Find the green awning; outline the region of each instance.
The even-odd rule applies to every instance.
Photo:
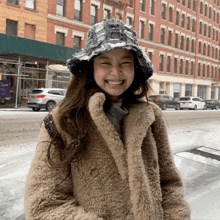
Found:
[[[53,44],[24,38],[0,33],[0,55],[5,54],[14,54],[26,56],[30,56],[43,59],[58,61],[62,62],[66,62],[67,59],[71,58],[74,53],[78,51],[78,49],[75,49],[63,46]]]

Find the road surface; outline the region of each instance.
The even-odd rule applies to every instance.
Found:
[[[172,150],[175,155],[175,161],[183,177],[186,188],[186,197],[192,208],[192,219],[201,219],[215,220],[220,219],[218,212],[220,205],[219,197],[220,187],[220,174],[218,156],[217,159],[208,158],[198,155],[196,150],[189,152],[188,150],[197,148],[201,146],[206,146],[203,150],[209,148],[216,150],[220,150],[220,139],[219,135],[220,127],[220,111],[185,111],[165,110],[164,114],[167,120],[169,131],[169,136]],[[37,142],[39,128],[42,121],[47,113],[46,111],[34,112],[32,110],[26,111],[0,111],[0,174],[0,220],[14,219],[23,213],[23,192],[27,174],[32,156]]]

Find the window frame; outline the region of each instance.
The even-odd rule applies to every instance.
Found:
[[[14,36],[17,36],[18,32],[18,21],[10,19],[6,19],[6,25],[5,23],[6,27],[6,34]],[[11,31],[11,27],[16,28],[15,30]]]
[[[26,0],[25,3],[25,8],[32,9],[32,10],[36,10],[36,1],[35,0]],[[28,7],[27,5],[27,1],[30,3],[30,1],[33,7]]]
[[[57,0],[56,7],[56,15],[58,15],[64,17],[65,15],[65,0]],[[62,14],[60,14],[59,9],[58,10],[59,6],[62,7]],[[63,1],[63,4],[59,4],[59,1]]]
[[[93,24],[97,23],[97,19],[98,15],[97,17],[98,11],[98,6],[94,4],[91,4],[90,9],[90,25],[95,25]],[[92,9],[93,7],[95,10],[94,9],[95,15],[92,15],[93,10]]]
[[[81,21],[82,21],[82,0],[74,0],[74,20]],[[78,4],[79,2],[79,10],[78,7],[77,2]]]

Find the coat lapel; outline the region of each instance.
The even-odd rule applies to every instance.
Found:
[[[142,148],[141,150],[143,140],[146,136],[149,128],[151,124],[155,121],[155,117],[154,112],[151,106],[146,103],[141,103],[130,109],[128,109],[129,113],[124,122],[125,128],[125,143],[127,151],[127,160],[128,168],[129,184],[131,195],[131,200],[133,208],[134,215],[136,220],[151,219],[155,219],[151,217],[154,216],[153,197],[152,199],[151,192],[148,177],[145,169],[142,157]]]
[[[118,133],[114,126],[110,121],[104,112],[103,107],[103,105],[105,101],[105,95],[102,93],[96,93],[90,98],[89,103],[89,105],[88,105],[91,116],[99,131],[100,132],[107,143],[110,150],[118,168],[118,170],[123,180],[127,178],[127,166],[126,155],[126,151]]]

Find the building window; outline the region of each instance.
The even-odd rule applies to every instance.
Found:
[[[187,30],[190,30],[190,17],[187,17]]]
[[[207,56],[210,56],[210,45],[208,45],[207,54]]]
[[[145,0],[140,0],[140,9],[141,11],[145,11]]]
[[[144,21],[139,21],[139,38],[144,38]]]
[[[179,36],[176,32],[175,34],[175,48],[178,48],[178,40]]]
[[[148,52],[148,56],[152,63],[152,61],[153,53],[149,51]]]
[[[94,25],[97,21],[97,6],[93,5],[91,5],[91,9],[90,20],[91,25]]]
[[[203,15],[207,16],[208,14],[208,7],[206,3],[205,8],[205,14]]]
[[[30,39],[35,39],[35,32],[36,28],[35,25],[25,23],[25,26],[24,37]]]
[[[189,38],[187,38],[186,41],[186,51],[189,51]]]
[[[183,51],[184,47],[184,36],[181,36],[180,49],[182,49]]]
[[[205,64],[203,64],[202,76],[205,77]]]
[[[169,22],[172,22],[173,20],[173,8],[171,7],[169,7]]]
[[[207,77],[209,77],[210,71],[210,67],[211,66],[207,65]]]
[[[195,32],[195,19],[193,19],[192,22],[192,32]]]
[[[212,7],[209,7],[209,17],[211,20],[212,14]]]
[[[165,20],[166,18],[166,6],[167,5],[163,4],[161,6],[161,18]]]
[[[215,15],[216,15],[215,11],[213,11],[213,20],[215,23]]]
[[[153,24],[149,24],[149,29],[148,40],[153,41],[153,36],[154,28]]]
[[[182,0],[182,5],[186,6],[185,5],[185,0]]]
[[[183,74],[183,59],[180,59],[179,72],[181,74]]]
[[[212,58],[214,58],[214,50],[215,52],[214,46],[212,46]]]
[[[191,61],[190,72],[191,75],[193,75],[194,69],[194,65],[193,61]]]
[[[216,47],[215,52],[215,59],[218,59],[218,49]]]
[[[203,2],[200,2],[200,14],[203,14]]]
[[[184,29],[185,25],[185,15],[183,13],[182,16],[181,27],[183,27]]]
[[[161,54],[160,56],[159,63],[159,71],[163,71],[164,55]]]
[[[16,37],[17,33],[17,25],[18,25],[17,21],[6,19],[6,34],[11,35],[15,35]]]
[[[192,96],[192,85],[190,84],[185,84],[185,96]]]
[[[178,59],[176,58],[174,58],[174,73],[177,73],[177,63]]]
[[[189,62],[190,61],[186,60],[185,65],[185,75],[188,75]]]
[[[211,78],[214,78],[214,67],[212,65],[211,72]]]
[[[217,29],[216,34],[216,40],[218,43],[218,33],[219,33]]]
[[[196,0],[193,0],[193,11],[196,11]]]
[[[106,9],[104,9],[103,14],[103,19],[105,20],[110,18],[110,10]]]
[[[25,5],[26,8],[35,9],[35,0],[26,0]]]
[[[203,55],[206,55],[206,44],[204,42],[203,47]]]
[[[199,63],[198,66],[198,76],[200,76],[201,72],[201,63]]]
[[[206,36],[207,30],[207,26],[208,25],[204,24],[204,36]]]
[[[59,45],[64,45],[65,34],[60,32],[56,32],[56,44]]]
[[[171,57],[169,56],[167,56],[167,62],[166,71],[169,72],[170,72],[171,64]]]
[[[172,42],[172,31],[170,29],[168,32],[168,45],[171,46]]]
[[[191,8],[191,0],[188,0],[188,8]]]
[[[154,15],[154,0],[150,0],[149,11],[150,14],[153,15]]]
[[[77,36],[74,36],[73,43],[73,48],[81,49],[81,37]]]
[[[126,20],[126,22],[127,24],[132,26],[132,18],[131,17],[127,17]]]
[[[80,0],[75,0],[74,3],[74,18],[75,20],[82,21],[82,1]]]
[[[7,0],[7,3],[18,5],[19,3],[19,1],[17,0]]]
[[[213,41],[215,38],[215,30],[213,28]]]
[[[191,44],[191,52],[195,52],[195,41],[196,40],[192,39]]]
[[[180,12],[176,11],[176,25],[180,26],[179,25],[179,13]]]
[[[65,5],[65,1],[63,0],[57,0],[56,10],[56,14],[62,16],[64,16],[65,12],[64,11],[65,7],[64,3]]]
[[[201,42],[199,42],[199,48],[198,53],[202,54],[201,53]]]
[[[161,32],[160,43],[164,44],[165,36],[165,29],[163,28],[161,28]]]
[[[202,22],[200,22],[199,29],[199,34],[202,34]]]
[[[209,26],[208,31],[208,37],[211,38],[211,26]]]

